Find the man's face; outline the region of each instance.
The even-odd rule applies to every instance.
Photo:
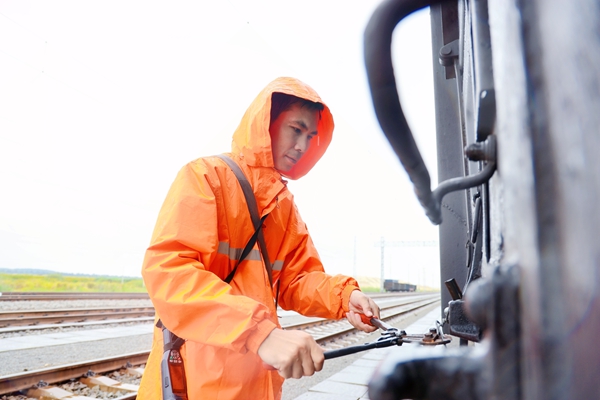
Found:
[[[312,138],[317,134],[318,115],[318,111],[312,111],[305,107],[302,107],[298,104],[294,104],[287,111],[283,111],[271,125],[269,129],[271,136],[272,150],[275,168],[282,172],[287,172],[296,164],[308,149]]]

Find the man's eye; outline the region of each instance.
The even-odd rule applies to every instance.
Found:
[[[309,141],[313,139],[314,137],[314,135],[309,135],[308,138]]]
[[[297,128],[298,127],[293,127],[293,129],[296,134],[300,134],[301,133],[301,129]]]

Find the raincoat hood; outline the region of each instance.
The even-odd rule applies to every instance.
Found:
[[[285,172],[277,171],[287,178],[295,180],[307,174],[322,156],[331,142],[334,125],[333,118],[329,109],[323,102],[317,93],[309,86],[295,78],[281,77],[268,84],[253,101],[245,113],[233,136],[232,147],[232,153],[241,156],[249,166],[274,168],[274,162],[272,152],[270,135],[269,131],[272,94],[276,92],[283,93],[323,104],[324,108],[321,112],[321,116],[317,128],[317,135],[306,152],[290,171]]]

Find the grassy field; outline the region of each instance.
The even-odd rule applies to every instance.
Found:
[[[146,292],[141,278],[101,277],[103,276],[71,276],[58,274],[42,275],[0,273],[0,292]]]
[[[54,273],[42,275],[36,274],[12,273],[0,272],[0,292],[146,292],[142,278],[127,278],[104,276],[83,276],[65,275],[58,273]],[[369,293],[376,293],[380,291],[379,282],[378,278],[359,277],[358,281],[362,290]],[[418,287],[416,291],[440,291],[436,289],[422,287]]]

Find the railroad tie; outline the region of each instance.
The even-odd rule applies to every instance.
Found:
[[[94,399],[90,397],[76,395],[71,392],[65,390],[58,387],[52,386],[48,386],[44,387],[31,389],[27,391],[27,396],[45,400],[46,399],[51,400],[49,399],[81,400]]]
[[[123,383],[113,379],[106,376],[92,376],[90,377],[81,378],[80,381],[89,387],[99,386],[101,390],[111,392],[124,391],[133,392],[137,392],[140,386],[131,384]]]

